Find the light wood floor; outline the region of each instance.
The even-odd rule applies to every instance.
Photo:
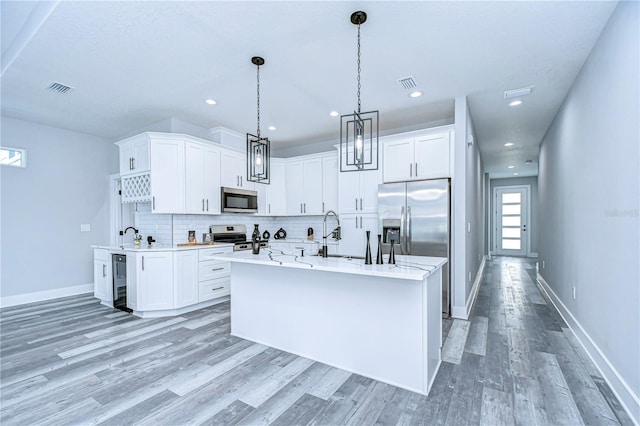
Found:
[[[59,424],[162,424],[171,425],[194,424],[356,425],[435,424],[467,425],[632,424],[615,397],[561,319],[536,286],[534,262],[515,258],[498,258],[488,261],[470,321],[448,320],[444,323],[443,361],[429,398],[229,335],[229,303],[175,317],[160,319],[141,319],[101,306],[90,294],[1,310],[0,424],[4,425]]]

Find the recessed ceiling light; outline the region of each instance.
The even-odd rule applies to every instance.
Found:
[[[336,111],[332,111],[328,114],[332,117],[336,117],[340,114]]]
[[[205,102],[210,105],[214,105],[218,103],[215,100],[211,99],[206,99]]]
[[[515,106],[518,106],[522,104],[522,100],[515,100],[513,101],[508,105],[513,107]]]
[[[505,147],[509,147],[514,145],[514,143],[509,142],[504,144]]]
[[[514,176],[518,176],[520,174],[518,172],[514,172],[513,174]]]
[[[512,169],[516,167],[513,165],[508,166],[509,169]]]
[[[270,126],[269,125],[268,130],[273,131],[277,130],[276,129],[276,127],[274,126]]]
[[[413,98],[416,98],[421,96],[422,94],[422,92],[418,91],[413,91],[415,92],[411,92],[409,96]]]

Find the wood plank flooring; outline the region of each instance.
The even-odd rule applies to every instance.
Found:
[[[265,346],[230,336],[229,303],[222,304],[172,318],[142,319],[104,307],[90,295],[76,296],[0,310],[0,424],[5,425],[83,425],[98,424],[117,425],[194,424],[217,425],[414,425],[429,424],[466,425],[633,424],[557,312],[536,286],[535,261],[516,258],[495,258],[487,263],[470,321],[446,320],[443,326],[443,364],[427,397]]]

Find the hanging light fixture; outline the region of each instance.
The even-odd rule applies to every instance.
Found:
[[[260,130],[260,66],[265,64],[263,57],[252,57],[251,62],[257,66],[257,135],[253,135],[249,133],[246,134],[247,148],[247,180],[253,182],[268,184],[270,183],[270,142],[268,138],[261,137]]]
[[[357,26],[357,110],[351,114],[341,115],[340,144],[340,172],[372,170],[377,170],[379,157],[378,148],[378,127],[379,111],[362,112],[360,95],[361,87],[361,52],[360,27],[367,19],[366,12],[358,11],[352,14],[350,19],[353,24]]]

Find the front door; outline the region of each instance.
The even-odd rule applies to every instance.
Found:
[[[496,255],[526,256],[528,247],[528,234],[527,230],[528,218],[528,187],[503,187],[501,188],[495,188],[494,198],[495,231]]]

